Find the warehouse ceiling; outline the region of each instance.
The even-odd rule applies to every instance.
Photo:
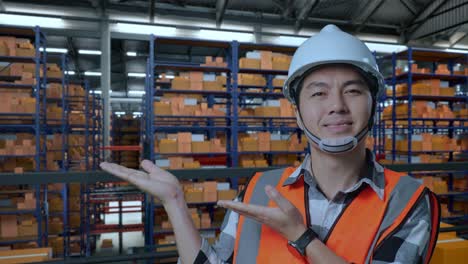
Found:
[[[391,39],[400,44],[425,47],[457,48],[468,49],[468,0],[267,0],[151,0],[147,1],[135,0],[77,0],[71,1],[49,0],[28,0],[0,1],[0,12],[10,14],[23,14],[48,15],[74,19],[80,23],[97,23],[106,14],[113,14],[113,18],[132,22],[157,24],[161,21],[176,21],[177,27],[186,28],[207,27],[224,29],[228,25],[231,30],[242,30],[247,27],[251,27],[255,36],[271,33],[293,35],[307,36],[329,23],[334,23],[346,31],[359,36],[374,37],[384,39]],[[144,82],[143,78],[127,77],[129,72],[143,73],[145,69],[145,62],[149,47],[148,42],[145,38],[137,38],[129,34],[112,35],[111,81],[112,97],[126,96],[127,90],[143,90]],[[100,55],[79,54],[79,50],[100,50],[100,27],[95,25],[94,30],[62,30],[46,29],[48,36],[48,47],[66,48],[71,58],[70,69],[81,75],[86,71],[100,72]],[[210,52],[199,48],[180,47],[176,48],[160,47],[158,58],[164,60],[185,59],[198,60]],[[116,111],[139,111],[139,103],[115,102],[112,107]],[[100,77],[87,76],[93,88],[100,89]],[[128,51],[136,52],[138,56],[127,56]]]

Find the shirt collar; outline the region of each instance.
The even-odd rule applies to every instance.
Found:
[[[366,149],[366,156],[367,170],[365,174],[361,176],[360,180],[355,184],[351,187],[342,193],[349,193],[353,192],[357,190],[365,183],[369,185],[375,192],[382,201],[384,197],[385,180],[384,177],[384,170],[382,166],[376,162],[374,154],[368,149]],[[299,167],[284,181],[283,186],[291,185],[297,181],[301,177],[304,177],[304,180],[304,181],[308,183],[310,187],[316,186],[316,181],[311,168],[310,154],[307,154]],[[304,174],[307,176],[305,178]]]

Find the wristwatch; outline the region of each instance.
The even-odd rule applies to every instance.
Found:
[[[317,234],[310,228],[309,228],[295,241],[288,241],[288,245],[296,250],[300,255],[305,257],[306,255],[306,248],[313,240],[317,238]]]

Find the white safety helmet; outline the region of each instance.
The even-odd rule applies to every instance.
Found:
[[[342,153],[354,149],[372,127],[375,115],[375,110],[378,96],[384,89],[384,79],[379,70],[373,54],[364,43],[357,38],[340,30],[336,25],[326,25],[318,34],[311,37],[302,44],[296,51],[293,56],[288,73],[288,77],[284,84],[283,91],[286,98],[294,105],[298,108],[299,116],[299,125],[304,131],[309,140],[313,142],[319,146],[321,150],[330,153]],[[306,75],[318,67],[329,64],[346,64],[355,66],[367,81],[371,80],[370,88],[373,100],[373,108],[369,123],[363,130],[353,137],[326,139],[321,139],[314,135],[304,126],[296,100],[297,91]]]

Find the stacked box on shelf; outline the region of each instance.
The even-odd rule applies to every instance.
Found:
[[[423,160],[454,160],[453,152],[463,152],[467,150],[456,142],[458,138],[467,132],[468,128],[465,116],[468,96],[459,85],[466,85],[466,79],[462,67],[466,60],[466,55],[439,51],[426,51],[409,48],[408,50],[381,60],[381,68],[385,68],[385,63],[392,62],[396,67],[394,71],[395,75],[387,78],[387,84],[391,85],[391,89],[387,89],[387,102],[392,102],[384,108],[381,118],[384,124],[383,129],[391,130],[391,140],[386,136],[384,140],[389,160],[405,160],[409,162],[414,162],[413,158],[418,154],[424,154]],[[419,145],[422,140],[420,135],[425,133],[436,134],[433,139],[426,135],[425,142],[433,141],[436,146],[421,149]],[[409,134],[404,139],[399,135]],[[401,62],[410,64],[403,67]],[[386,133],[382,130],[380,138]],[[458,66],[451,66],[457,63],[462,63]]]
[[[386,82],[390,87],[386,92],[386,96],[381,104],[382,109],[377,140],[383,147],[385,158],[381,163],[436,163],[466,160],[467,147],[466,136],[468,132],[468,122],[466,118],[468,98],[467,92],[463,87],[467,85],[466,70],[466,54],[452,53],[440,51],[421,50],[410,48],[408,50],[380,59],[380,68],[389,73]],[[467,195],[466,180],[467,176],[465,172],[445,172],[435,171],[427,172],[423,180],[426,185],[440,196],[442,203],[442,218],[459,220],[453,216],[466,215],[465,204],[457,200],[460,196]],[[417,177],[419,174],[410,174]]]

